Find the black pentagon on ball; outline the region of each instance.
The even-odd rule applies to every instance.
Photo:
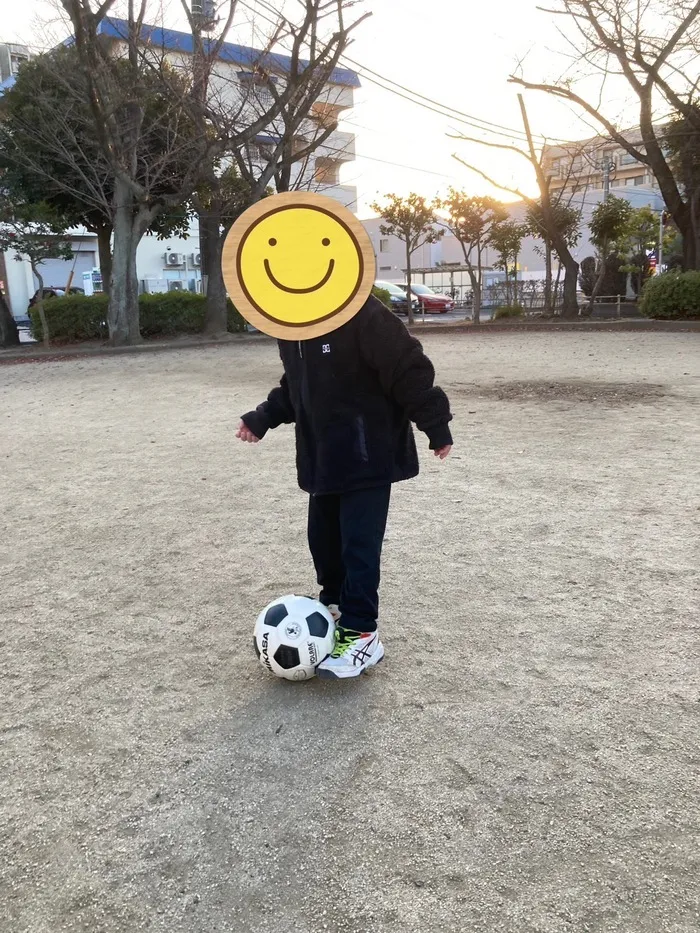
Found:
[[[299,666],[300,662],[298,648],[286,645],[281,645],[276,651],[274,655],[274,659],[280,667],[286,670]]]
[[[270,607],[267,611],[265,616],[264,623],[269,626],[276,626],[287,617],[288,613],[287,609],[284,604],[279,603]]]
[[[257,638],[253,637],[253,644],[256,655],[259,660],[261,656],[261,652],[257,642]]]
[[[327,635],[329,627],[329,623],[326,617],[317,611],[309,615],[306,619],[310,635],[316,637],[324,637]]]

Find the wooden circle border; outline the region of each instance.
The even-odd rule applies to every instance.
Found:
[[[376,263],[374,251],[369,235],[363,226],[350,211],[333,198],[308,192],[286,192],[265,198],[248,208],[236,221],[227,235],[222,252],[222,272],[227,291],[235,306],[246,320],[258,330],[278,339],[289,340],[305,340],[326,335],[351,320],[364,304],[371,293],[376,276]],[[351,232],[360,250],[362,273],[359,285],[354,296],[342,309],[321,320],[302,325],[283,324],[264,315],[252,304],[238,275],[238,253],[241,242],[252,226],[266,216],[286,207],[308,207],[322,210],[332,215]]]

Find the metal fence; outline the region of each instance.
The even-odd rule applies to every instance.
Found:
[[[483,287],[481,297],[481,310],[493,310],[506,305],[520,305],[526,313],[545,310],[546,304],[546,293],[544,281],[534,280],[528,280],[509,283],[501,282]],[[443,289],[442,293],[453,296],[457,308],[467,310],[473,306],[473,293],[471,288],[463,288],[461,293],[457,290]],[[561,309],[563,298],[563,284],[556,286],[553,282],[551,290],[551,310]]]
[[[547,308],[545,282],[540,280],[511,282],[507,287],[504,281],[482,288],[481,308],[483,312],[495,312],[498,308],[509,305],[521,306],[526,315],[539,315]],[[620,295],[600,295],[595,298],[594,307],[599,310],[620,317],[631,312],[637,313],[636,299],[630,299]],[[453,295],[456,309],[464,311],[466,316],[473,307],[473,290],[465,288],[461,294]],[[556,314],[563,306],[563,283],[552,283],[550,311]],[[579,291],[578,296],[579,307],[583,311],[588,307],[590,298]],[[450,289],[444,289],[443,294],[451,294]]]

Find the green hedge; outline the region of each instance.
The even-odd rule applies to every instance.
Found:
[[[641,312],[648,318],[671,320],[700,320],[700,270],[690,272],[667,272],[649,279],[644,286],[639,306]]]
[[[144,294],[139,297],[141,335],[145,337],[159,337],[202,332],[204,328],[206,301],[205,296],[186,292],[168,292],[161,294]],[[108,297],[102,294],[91,296],[71,296],[55,298],[46,301],[44,307],[48,322],[51,340],[59,342],[76,342],[92,340],[104,340],[108,338],[107,315]],[[245,320],[228,300],[228,331],[234,333],[246,330]],[[34,307],[29,310],[31,335],[40,342],[43,335],[38,310]]]
[[[56,341],[73,342],[105,339],[109,336],[106,322],[108,300],[106,295],[100,294],[89,297],[77,295],[47,299],[44,303],[44,307],[51,339]],[[35,340],[39,341],[43,340],[43,331],[38,310],[35,306],[29,309],[30,325],[30,333]]]
[[[494,320],[521,317],[524,315],[524,310],[522,306],[518,305],[505,305],[497,308],[493,317]]]
[[[372,291],[372,295],[382,302],[387,308],[391,309],[391,305],[390,294],[388,290],[375,286],[373,286]]]

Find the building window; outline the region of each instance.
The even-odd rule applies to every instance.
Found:
[[[380,271],[390,271],[392,267],[389,265],[387,266],[381,266],[379,267]]]
[[[389,252],[389,238],[384,238],[379,240],[379,249],[380,253],[384,253]]]
[[[17,75],[22,64],[28,61],[28,56],[20,55],[11,55],[11,69],[12,75],[16,76]]]
[[[628,166],[637,164],[638,160],[632,155],[626,151],[622,151],[618,156],[618,164]],[[640,150],[642,152],[645,150],[641,147]]]
[[[335,160],[327,158],[317,158],[315,162],[315,179],[318,183],[329,186],[333,186],[339,184],[339,163]]]
[[[270,89],[271,83],[276,83],[276,79],[270,75],[246,72],[239,72],[238,76],[243,92],[246,97],[251,96],[260,104],[266,107],[271,106],[274,101],[273,95]]]

